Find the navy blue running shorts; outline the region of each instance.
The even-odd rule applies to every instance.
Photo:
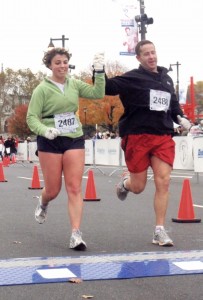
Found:
[[[68,150],[79,149],[85,149],[85,143],[84,136],[83,136],[76,138],[72,138],[63,136],[59,136],[54,139],[55,140],[50,140],[42,136],[37,136],[37,151],[53,153],[59,154],[63,154],[64,152]]]

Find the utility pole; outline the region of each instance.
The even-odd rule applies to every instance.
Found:
[[[154,22],[153,18],[148,18],[147,14],[145,14],[145,9],[144,0],[138,0],[140,3],[140,15],[135,16],[135,21],[137,22],[139,30],[139,32],[141,35],[141,40],[145,40],[146,39],[146,35],[147,31],[146,27]]]
[[[141,33],[140,31],[141,35],[141,40],[145,40],[146,39],[145,37],[146,31],[147,33],[144,21],[142,20],[144,15],[145,15],[145,11],[144,0],[139,0],[140,2],[140,7],[141,23],[140,29]]]
[[[173,71],[172,66],[176,66],[177,76],[177,82],[176,80],[177,84],[176,89],[177,100],[179,101],[179,66],[182,65],[178,62],[174,63],[176,64],[170,64],[170,66],[168,70],[171,71]]]

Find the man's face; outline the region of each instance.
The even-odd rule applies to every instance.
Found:
[[[143,68],[144,68],[152,72],[157,72],[157,56],[155,48],[153,44],[146,44],[141,47],[140,55],[137,55],[136,57],[138,61],[139,61]]]

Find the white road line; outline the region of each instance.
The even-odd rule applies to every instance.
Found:
[[[184,178],[193,178],[193,176],[179,175],[171,175],[170,177]]]
[[[18,177],[20,176],[16,177],[22,179],[32,180],[32,178],[22,177]],[[38,180],[40,181],[44,181],[43,178],[42,180]]]

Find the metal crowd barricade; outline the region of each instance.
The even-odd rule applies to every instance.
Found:
[[[88,161],[90,166],[85,170],[84,174],[85,174],[91,169],[96,169],[100,171],[104,176],[105,174],[106,173],[102,170],[97,166],[96,167],[95,160],[95,146],[96,140],[86,140],[85,143],[85,165],[89,164],[88,163]]]

